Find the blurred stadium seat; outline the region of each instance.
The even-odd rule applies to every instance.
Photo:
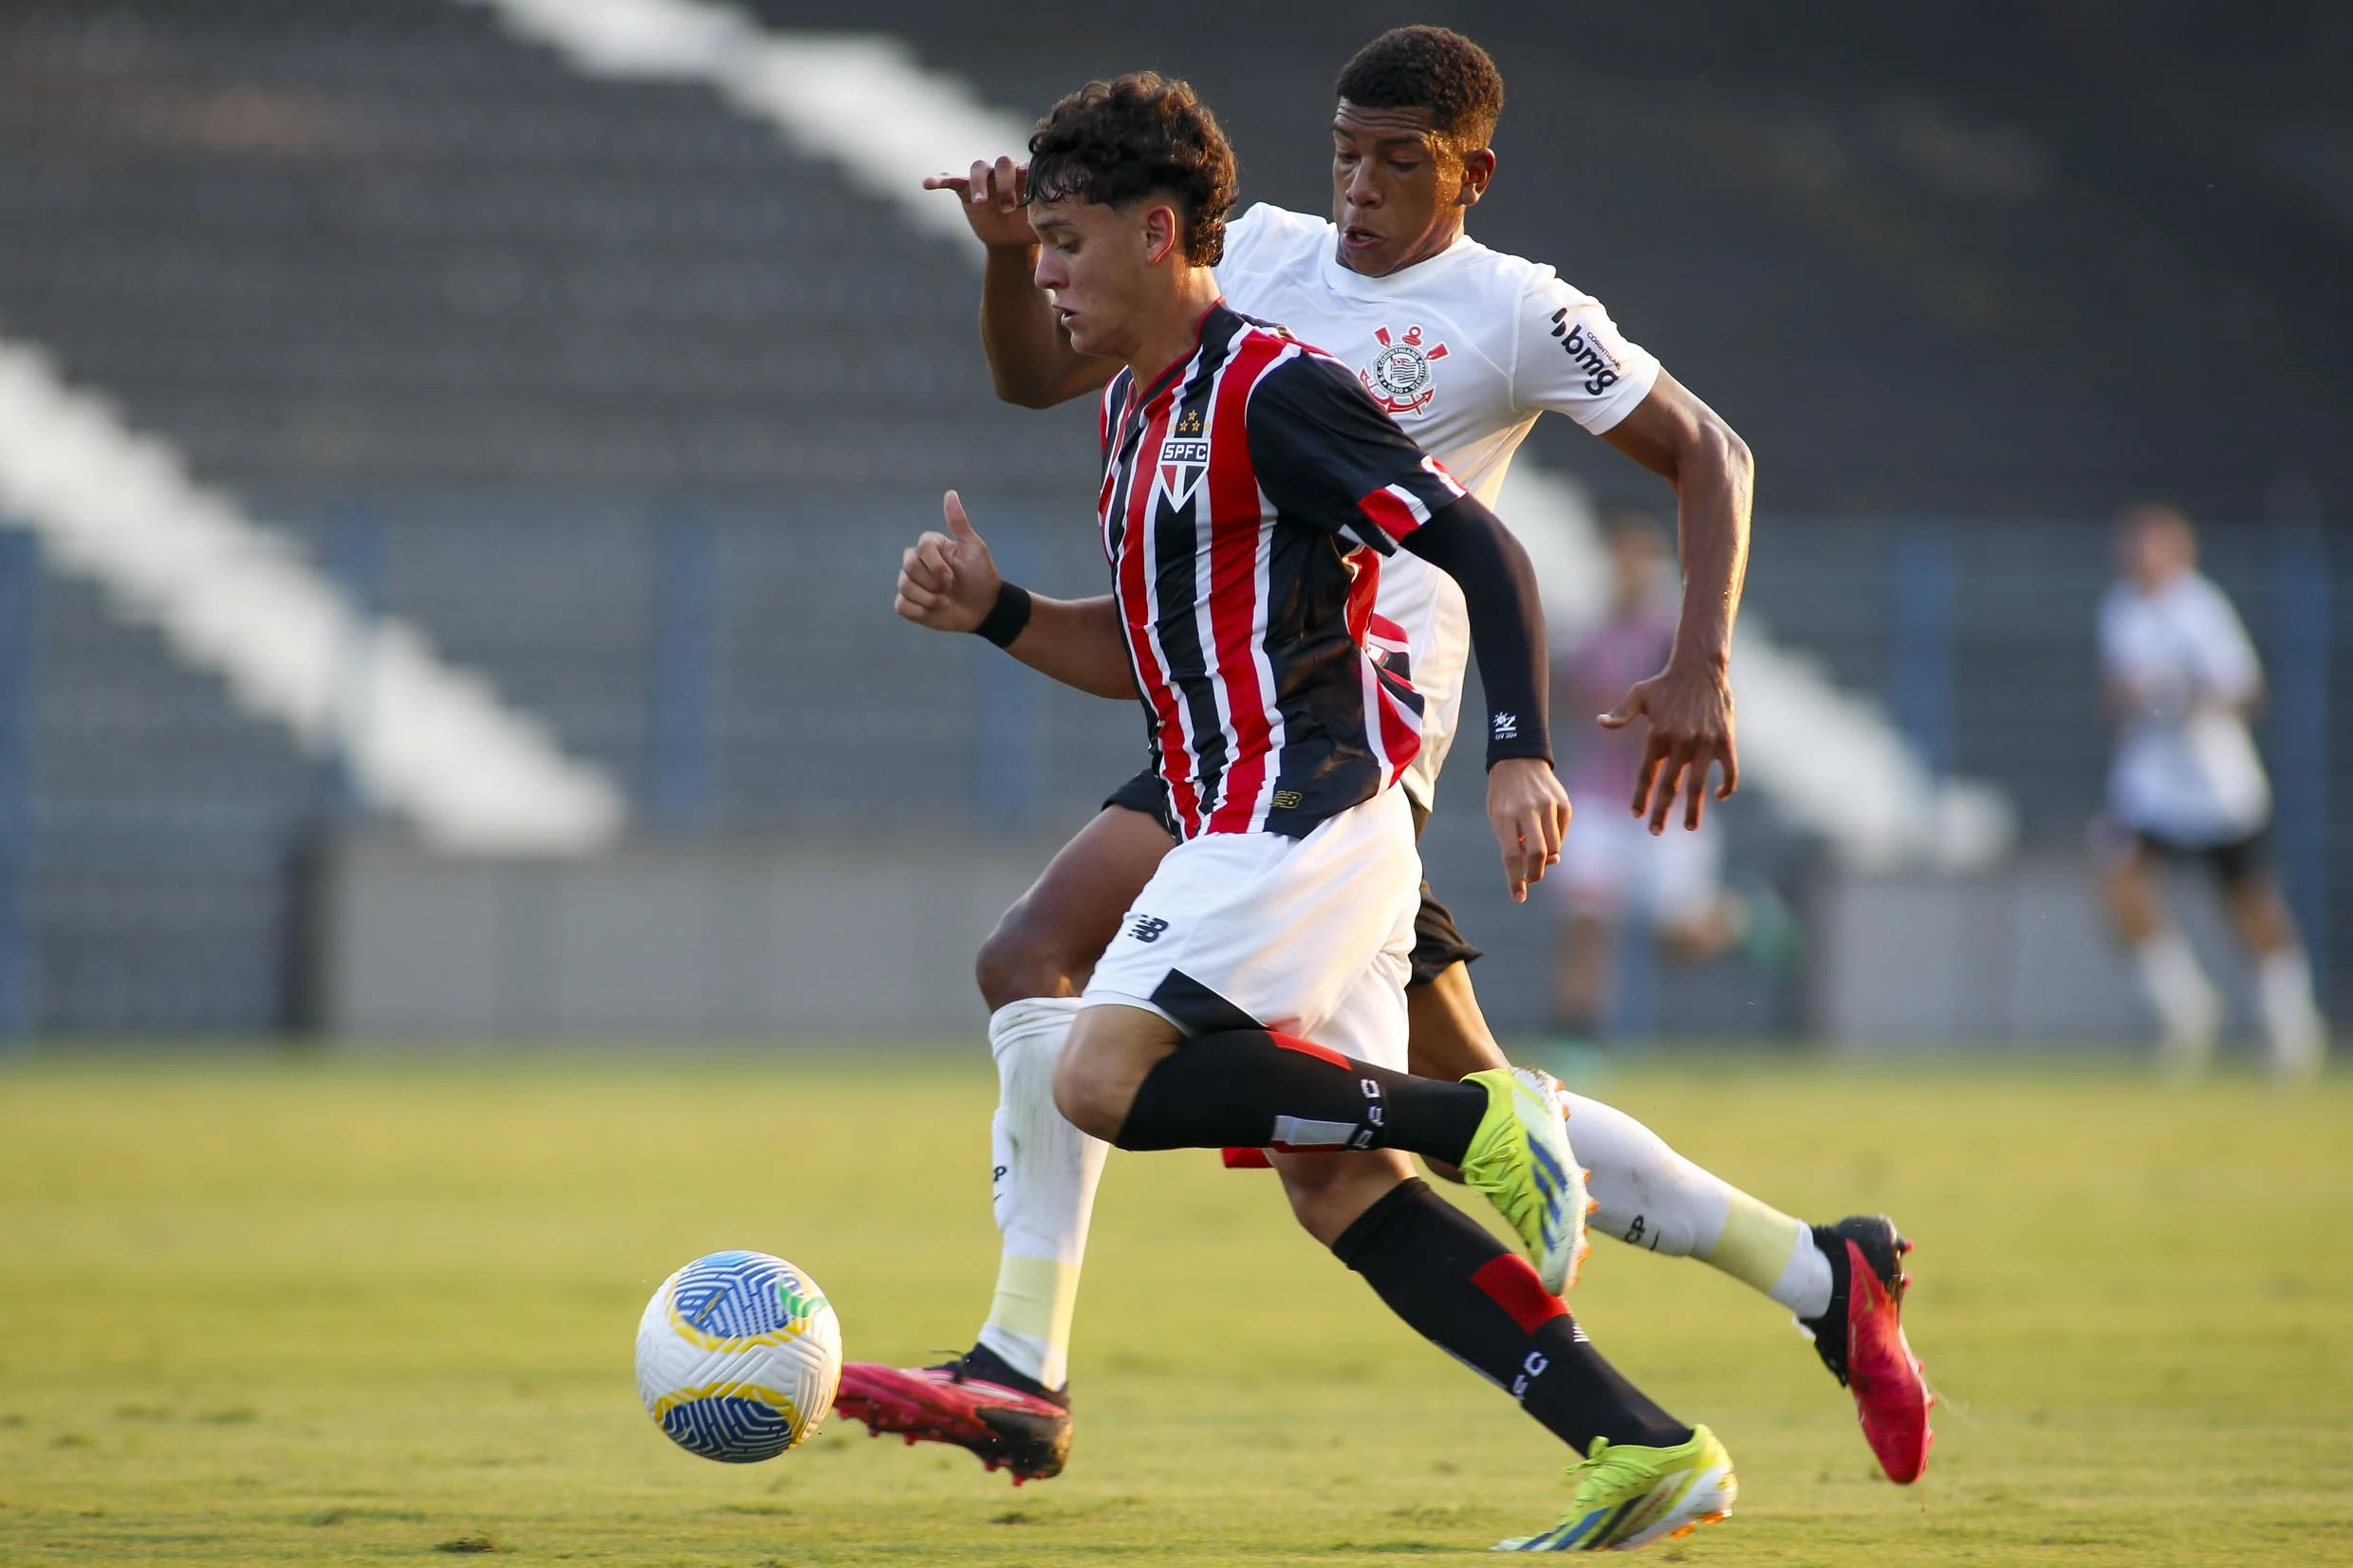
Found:
[[[1023,826],[1068,821],[1134,762],[1133,716],[1022,681],[971,649],[905,635],[881,609],[896,551],[954,482],[1021,575],[1051,592],[1094,581],[1079,477],[1094,457],[1084,409],[1045,418],[997,406],[972,344],[973,276],[962,258],[695,83],[586,79],[452,0],[0,0],[0,337],[33,343],[621,784],[658,820],[720,828],[968,819]],[[2034,846],[2073,846],[2105,766],[2089,632],[2115,504],[2158,489],[2211,518],[2214,567],[2264,639],[2286,572],[2353,502],[2353,305],[2342,286],[2353,228],[2339,188],[2353,131],[2328,87],[2347,37],[2326,6],[2269,4],[2219,34],[2189,5],[2153,8],[2122,46],[2104,7],[2062,4],[1964,28],[1843,8],[1769,17],[1719,3],[1579,18],[1470,3],[1439,9],[1492,47],[1515,88],[1483,239],[1560,264],[1737,425],[1761,455],[1754,603],[1853,689],[1883,695],[1955,772],[2009,785]],[[36,1024],[65,1033],[272,1028],[300,1012],[297,866],[337,791],[291,743],[69,577],[46,579],[36,738]],[[1085,77],[1149,64],[1195,77],[1242,148],[1246,194],[1320,208],[1325,83],[1375,18],[1355,6],[1303,6],[1236,23],[1102,11],[1047,37],[981,30],[946,0],[760,4],[770,26],[889,31],[1002,104],[1040,105]],[[1952,610],[1949,692],[1897,690],[1905,530],[1940,539]],[[1725,982],[1664,1026],[1795,1028],[1804,997]],[[1558,421],[1544,421],[1530,450],[1612,498],[1649,494],[1630,469]],[[658,709],[702,703],[708,765],[665,787]],[[2336,968],[2353,967],[2353,826],[2307,884],[2333,891]],[[697,571],[716,618],[708,659],[662,654]],[[2346,692],[2353,558],[2339,546],[2331,670]],[[1761,864],[1798,867],[1806,856],[1752,813],[1739,821]],[[1433,845],[1482,878],[1487,853],[1465,817]],[[2353,784],[2307,812],[2325,824],[2353,824]],[[984,735],[1027,736],[1026,764]]]

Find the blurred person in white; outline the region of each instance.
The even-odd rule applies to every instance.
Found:
[[[1736,893],[1723,883],[1724,844],[1719,818],[1709,818],[1695,831],[1655,835],[1641,819],[1612,811],[1589,811],[1564,842],[1554,896],[1565,913],[1554,990],[1555,1023],[1566,1035],[1585,1040],[1602,1035],[1612,1014],[1617,942],[1640,926],[1677,956],[1703,960],[1741,950],[1769,969],[1784,969],[1796,954],[1797,933],[1786,908],[1768,889]],[[1611,598],[1604,618],[1566,644],[1555,662],[1555,690],[1569,714],[1607,712],[1642,672],[1660,669],[1674,641],[1680,586],[1667,534],[1658,520],[1643,511],[1614,513],[1604,525],[1612,571]],[[1565,775],[1574,801],[1613,801],[1630,796],[1643,758],[1645,736],[1640,722],[1616,730],[1565,723],[1554,732],[1575,736]]]
[[[2141,983],[2163,1028],[2160,1061],[2177,1074],[2202,1071],[2211,1056],[2222,1019],[2221,998],[2164,906],[2157,874],[2160,860],[2200,861],[2217,876],[2234,924],[2255,961],[2258,1004],[2275,1074],[2299,1079],[2318,1072],[2326,1050],[2303,942],[2266,865],[2272,795],[2247,723],[2263,697],[2262,666],[2241,621],[2224,592],[2198,571],[2195,533],[2187,517],[2170,506],[2146,502],[2124,512],[2118,528],[2121,578],[2105,594],[2100,611],[2100,648],[2109,705],[2120,725],[2106,814],[2095,827],[2108,908],[2117,932],[2133,951]]]

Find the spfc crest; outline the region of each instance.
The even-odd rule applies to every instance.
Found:
[[[1436,395],[1433,362],[1447,357],[1449,350],[1443,342],[1424,346],[1424,328],[1417,324],[1409,326],[1399,338],[1385,325],[1375,332],[1379,351],[1359,374],[1363,386],[1380,406],[1393,416],[1423,415]]]
[[[1158,460],[1158,485],[1173,505],[1181,507],[1191,500],[1205,474],[1209,459],[1210,443],[1206,437],[1202,415],[1198,408],[1184,409],[1161,445]]]

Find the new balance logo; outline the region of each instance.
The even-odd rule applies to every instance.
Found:
[[[1492,738],[1498,740],[1516,739],[1518,732],[1518,720],[1516,714],[1506,711],[1499,711],[1492,715]]]
[[[1137,918],[1127,934],[1140,943],[1149,944],[1156,942],[1169,928],[1169,921],[1160,918],[1145,915]]]

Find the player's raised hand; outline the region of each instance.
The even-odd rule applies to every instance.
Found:
[[[971,524],[956,491],[949,490],[942,500],[947,532],[926,531],[914,546],[904,551],[895,604],[897,614],[922,626],[948,632],[971,632],[980,625],[995,603],[1003,582],[987,545]]]
[[[1598,716],[1603,729],[1622,729],[1643,716],[1649,720],[1648,735],[1630,806],[1633,816],[1648,816],[1652,834],[1663,833],[1679,788],[1685,802],[1684,825],[1691,832],[1700,827],[1712,766],[1722,769],[1716,799],[1727,800],[1737,788],[1738,777],[1732,696],[1727,673],[1719,668],[1671,663],[1659,674],[1636,684],[1616,710]]]
[[[953,191],[959,196],[966,220],[981,242],[987,247],[1028,249],[1039,243],[1027,216],[1028,166],[1002,156],[993,164],[976,160],[965,176],[944,174],[927,176],[922,185],[926,191]]]
[[[1542,878],[1547,867],[1556,862],[1571,816],[1571,802],[1549,763],[1533,757],[1499,760],[1489,771],[1489,815],[1502,853],[1509,890],[1514,902],[1525,902],[1528,887]]]

